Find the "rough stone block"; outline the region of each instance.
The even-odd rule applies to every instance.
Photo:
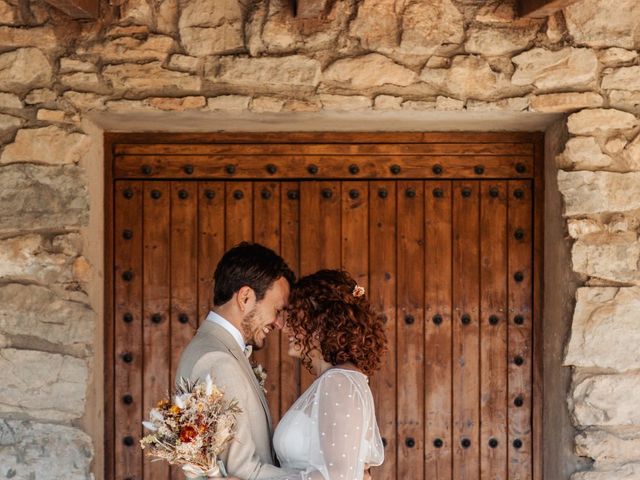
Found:
[[[512,87],[507,74],[494,71],[486,60],[479,56],[455,56],[449,69],[432,69],[427,67],[422,70],[420,77],[422,81],[453,98],[463,99],[492,100],[497,98],[517,96],[525,91],[521,87]]]
[[[574,170],[596,170],[608,167],[612,164],[613,160],[609,155],[602,153],[599,145],[593,137],[573,137],[567,143],[564,151],[562,155],[563,159],[563,165],[571,166]]]
[[[637,118],[633,114],[615,109],[606,109],[598,108],[596,109],[589,109],[580,111],[569,116],[568,123],[569,132],[576,135],[592,135],[596,134],[605,135],[621,131],[632,129],[639,123]]]
[[[219,58],[208,65],[206,76],[208,80],[259,89],[270,88],[303,87],[315,87],[320,79],[320,62],[314,59],[298,55],[273,58],[251,58],[241,57],[237,58],[225,57]]]
[[[640,480],[640,463],[635,463],[633,464],[627,464],[600,471],[590,471],[574,473],[570,478],[570,480]]]
[[[13,337],[22,345],[29,343],[55,349],[75,355],[86,355],[90,349],[96,317],[95,313],[87,304],[63,299],[47,288],[35,285],[11,284],[0,285],[0,336]]]
[[[640,304],[640,288],[586,287],[578,289],[576,296],[577,300],[571,330],[571,335],[564,364],[582,367],[592,367],[609,368],[619,371],[631,370],[640,368],[640,351],[637,347],[640,342],[640,324],[639,320]],[[607,258],[601,260],[606,263]]]
[[[598,48],[615,46],[630,49],[640,48],[640,3],[635,0],[620,0],[613,2],[606,0],[582,0],[564,9],[564,14],[569,32],[576,43]]]
[[[600,94],[592,92],[580,92],[576,93],[571,92],[567,93],[557,93],[537,95],[531,96],[530,103],[531,110],[535,111],[553,113],[561,113],[588,108],[594,108],[602,106],[604,102],[603,98]]]
[[[323,82],[334,83],[353,89],[365,89],[385,85],[407,86],[417,82],[418,78],[414,72],[396,63],[392,60],[380,54],[374,53],[363,56],[339,60],[330,65],[323,73]]]
[[[85,397],[89,371],[85,360],[65,355],[37,351],[7,348],[0,350],[0,383],[3,387],[0,391],[0,414],[18,414],[34,419],[57,421],[67,421],[80,418],[84,415]]]
[[[30,89],[35,88],[48,86],[52,80],[52,70],[51,65],[48,60],[42,52],[35,48],[21,48],[7,53],[0,54],[0,90],[7,92],[17,93],[21,93]]]
[[[79,429],[66,426],[28,421],[1,419],[0,424],[0,475],[4,478],[15,480],[87,480],[94,477],[90,471],[94,453],[91,438]]]
[[[351,96],[323,94],[318,97],[322,104],[324,110],[343,111],[353,111],[370,109],[372,104],[371,99],[367,97],[358,95]]]
[[[564,198],[566,216],[611,212],[622,212],[640,209],[640,172],[623,173],[578,171],[574,172],[558,171],[558,182],[560,190]]]
[[[490,57],[495,56],[509,56],[522,51],[531,46],[535,38],[537,33],[540,29],[541,23],[532,21],[522,25],[508,24],[506,27],[489,25],[477,24],[469,29],[467,33],[467,39],[465,43],[465,50],[469,53],[478,54]]]
[[[187,73],[168,70],[163,68],[161,62],[151,62],[143,64],[131,64],[109,65],[103,69],[103,76],[110,81],[116,91],[123,93],[128,93],[140,95],[171,95],[175,93],[192,92],[199,92],[202,84],[201,79]]]
[[[20,162],[33,162],[49,164],[65,164],[78,163],[88,151],[90,147],[90,139],[87,135],[79,133],[71,133],[56,126],[49,126],[44,128],[24,129],[18,131],[14,142],[8,145],[4,150],[0,159],[0,164],[4,164]]]
[[[573,244],[572,253],[573,271],[603,280],[628,284],[640,284],[640,243],[635,232],[627,232],[616,234],[608,234],[586,237]]]
[[[579,456],[588,457],[594,459],[597,468],[614,464],[636,463],[640,463],[640,428],[636,427],[615,427],[606,429],[592,428],[588,428],[576,435],[575,440],[576,452]]]
[[[21,231],[33,229],[56,229],[83,226],[87,225],[89,212],[88,195],[83,170],[76,166],[43,166],[27,164],[14,164],[0,168],[0,185],[4,185],[0,192],[0,231]]]
[[[629,67],[625,67],[619,68],[603,76],[602,83],[602,88],[606,90],[619,90],[640,91],[640,66],[633,66]]]
[[[592,50],[567,47],[561,50],[553,51],[540,48],[534,48],[511,59],[518,66],[512,77],[512,84],[521,86],[533,85],[540,90],[547,91],[570,88],[590,86],[597,80],[599,66],[597,56]]]
[[[579,426],[622,426],[627,425],[640,426],[640,411],[637,407],[637,397],[635,393],[640,391],[640,374],[636,373],[623,374],[605,374],[589,376],[577,382],[572,393],[571,405],[575,424]]]
[[[54,247],[49,239],[37,234],[29,234],[22,236],[18,236],[0,240],[0,277],[6,280],[10,279],[22,281],[30,281],[42,283],[67,283],[74,280],[73,269],[73,263],[80,252],[75,252],[69,255],[60,251]]]

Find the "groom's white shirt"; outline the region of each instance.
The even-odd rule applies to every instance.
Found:
[[[242,335],[240,331],[232,324],[223,317],[215,312],[210,311],[206,318],[206,320],[214,323],[220,326],[228,332],[236,341],[244,353],[246,349],[246,344]]]

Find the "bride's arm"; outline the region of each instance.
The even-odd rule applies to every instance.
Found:
[[[372,414],[368,411],[360,391],[349,377],[339,372],[332,372],[325,376],[316,388],[312,419],[314,427],[311,436],[309,467],[303,472],[268,478],[271,480],[367,480],[366,467],[360,454],[363,447],[363,439],[370,433],[364,431],[372,427],[368,424]]]
[[[364,473],[365,465],[358,460],[361,447],[362,431],[365,427],[362,397],[353,388],[348,378],[340,374],[331,374],[331,378],[324,378],[316,390],[314,401],[315,407],[313,416],[314,426],[311,436],[309,467],[303,472],[270,478],[269,480],[360,480],[367,478]]]
[[[311,445],[312,458],[310,463],[312,467],[305,472],[303,480],[359,480],[363,478],[365,468],[361,453],[366,432],[364,430],[369,429],[368,421],[370,412],[365,411],[366,407],[361,391],[349,376],[339,372],[332,372],[324,377],[317,390],[315,400],[317,407],[316,411],[315,446],[313,440]]]

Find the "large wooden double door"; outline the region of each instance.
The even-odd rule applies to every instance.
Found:
[[[324,268],[345,268],[364,286],[376,310],[386,320],[390,349],[379,372],[371,379],[379,424],[385,445],[385,464],[373,471],[376,479],[463,479],[520,480],[540,478],[539,317],[539,247],[540,143],[535,135],[453,136],[402,136],[391,143],[388,136],[352,136],[347,139],[337,136],[292,136],[287,143],[275,136],[250,137],[218,136],[208,142],[191,138],[163,139],[116,135],[107,139],[112,170],[112,212],[108,224],[112,263],[109,318],[106,329],[108,370],[107,403],[108,478],[127,479],[181,478],[181,474],[143,458],[138,445],[143,415],[170,390],[179,355],[210,308],[213,269],[224,251],[243,240],[257,241],[279,252],[299,276]],[[265,348],[253,357],[268,369],[267,394],[275,423],[313,378],[287,354],[287,340],[273,332]]]

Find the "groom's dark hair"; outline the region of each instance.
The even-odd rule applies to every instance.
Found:
[[[225,253],[218,264],[214,274],[214,295],[213,302],[216,307],[222,305],[230,300],[237,291],[244,286],[248,286],[254,290],[257,301],[262,300],[268,290],[274,282],[283,276],[292,285],[295,281],[295,275],[283,259],[271,249],[257,243],[242,242]]]

